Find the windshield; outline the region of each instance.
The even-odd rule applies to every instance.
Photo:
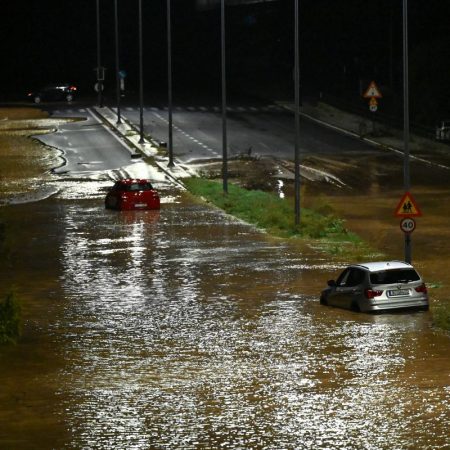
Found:
[[[418,274],[414,269],[398,269],[396,270],[389,270],[377,272],[372,272],[370,275],[370,280],[373,285],[380,284],[391,284],[408,282],[421,280]]]

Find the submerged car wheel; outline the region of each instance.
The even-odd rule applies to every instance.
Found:
[[[34,103],[39,104],[41,101],[41,97],[39,96],[35,96],[34,99]]]
[[[116,197],[114,196],[107,196],[105,200],[105,207],[109,209],[116,209],[118,205],[118,202]]]
[[[354,300],[351,305],[351,310],[356,312],[360,312],[361,310],[357,301],[355,300]]]
[[[68,94],[66,97],[67,102],[69,103],[73,101],[73,96],[72,94]]]
[[[320,304],[322,305],[326,305],[328,304],[326,299],[324,295],[321,295],[320,298]]]

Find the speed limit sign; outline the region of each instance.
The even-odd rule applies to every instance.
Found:
[[[412,218],[403,218],[400,222],[400,227],[403,232],[408,234],[411,233],[415,230],[416,224],[415,220]]]

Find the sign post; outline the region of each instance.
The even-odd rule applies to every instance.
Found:
[[[371,81],[371,82],[366,90],[363,95],[364,98],[369,99],[369,110],[374,113],[378,110],[378,99],[382,98],[382,95],[380,90],[376,84],[375,81]],[[374,132],[375,130],[375,122],[376,121],[372,120],[372,126]]]
[[[417,217],[422,215],[422,214],[417,204],[412,196],[408,191],[402,197],[395,211],[395,215],[402,218],[400,222],[400,229],[404,232],[405,238],[405,258],[404,258],[407,263],[411,263],[412,258],[411,255],[411,233],[416,229],[416,223],[413,217]]]

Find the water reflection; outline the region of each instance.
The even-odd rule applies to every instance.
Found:
[[[37,211],[21,205],[9,209],[8,218],[19,231],[17,238],[27,243],[18,253],[14,278],[26,303],[27,335],[16,351],[0,351],[0,448],[33,449],[38,441],[42,448],[211,449],[317,449],[344,448],[385,449],[448,448],[450,385],[449,338],[431,331],[429,313],[372,316],[320,306],[316,297],[330,273],[337,272],[334,264],[305,247],[269,238],[215,211],[177,197],[177,203],[164,204],[160,212],[116,212],[103,209],[103,195],[78,201],[62,198],[41,202]],[[24,422],[28,432],[23,438]]]
[[[296,248],[281,242],[273,242],[222,215],[199,206],[166,207],[159,215],[134,213],[127,215],[68,205],[63,216],[66,235],[61,247],[63,266],[62,284],[66,300],[65,324],[58,324],[71,336],[61,386],[70,386],[70,395],[61,390],[73,436],[68,448],[192,449],[203,448],[297,448],[314,449],[337,448],[414,448],[426,446],[432,436],[433,448],[445,448],[447,442],[449,389],[422,390],[411,381],[415,374],[414,360],[418,353],[428,357],[417,345],[427,325],[426,315],[372,317],[318,306],[316,297],[298,295],[304,285],[320,286],[316,279],[335,269],[324,261],[314,261],[306,249],[297,254]],[[438,358],[433,360],[446,371],[450,364]]]

